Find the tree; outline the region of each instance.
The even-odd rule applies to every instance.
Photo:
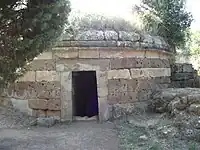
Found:
[[[187,12],[185,8],[185,0],[142,0],[142,4],[139,6],[135,7],[142,17],[143,23],[144,21],[144,26],[145,30],[154,34],[164,37],[166,40],[170,45],[175,52],[175,48],[180,48],[185,46],[186,41],[188,40],[189,34],[188,30],[189,30],[192,21],[192,17],[191,13]]]
[[[70,8],[70,4],[68,0],[4,0],[0,2],[0,57],[0,83],[3,84],[15,81],[18,77],[22,75],[26,71],[25,67],[27,63],[33,60],[34,58],[45,50],[52,46],[57,39],[61,34],[66,24],[68,24],[68,17],[71,10]]]
[[[191,55],[195,55],[200,54],[200,31],[195,31],[191,33],[191,39],[189,43],[189,47],[190,53]]]

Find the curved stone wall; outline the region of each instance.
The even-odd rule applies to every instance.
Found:
[[[164,40],[164,39],[158,36],[153,36],[146,34],[144,34],[133,32],[120,31],[108,30],[103,31],[103,30],[89,30],[85,31],[80,31],[77,33],[71,34],[67,34],[63,36],[62,41],[58,42],[56,46],[67,47],[120,47],[131,48],[135,50],[146,49],[150,50],[151,49],[162,50],[169,51],[169,46]]]
[[[170,83],[170,78],[171,72],[169,60],[171,54],[167,50],[167,43],[166,45],[161,42],[154,47],[148,46],[145,49],[140,42],[138,49],[133,46],[125,45],[121,47],[116,45],[108,46],[94,45],[99,39],[94,40],[93,35],[94,37],[97,33],[101,40],[107,38],[104,43],[111,43],[106,36],[110,35],[110,39],[115,43],[120,39],[126,39],[118,34],[115,41],[113,32],[108,33],[104,32],[99,36],[99,33],[91,31],[90,33],[78,36],[77,40],[84,39],[85,45],[81,45],[80,46],[81,41],[62,41],[56,47],[49,51],[45,52],[39,56],[32,62],[28,65],[29,71],[13,85],[10,86],[2,91],[2,103],[7,103],[9,102],[15,107],[34,116],[40,117],[53,116],[62,120],[73,120],[72,107],[72,71],[96,71],[97,79],[99,110],[99,116],[100,120],[106,120],[110,118],[115,118],[119,115],[115,113],[115,105],[126,105],[131,106],[135,104],[133,103],[146,101],[149,99],[151,94],[155,89],[168,87]],[[134,37],[141,40],[141,35],[140,38],[134,35],[133,39],[130,43],[134,43]],[[155,46],[155,38],[151,44]],[[79,45],[72,45],[77,42]],[[94,43],[90,44],[92,39]],[[88,38],[84,37],[89,34]],[[123,43],[128,41],[120,41]],[[149,45],[149,41],[145,44]]]

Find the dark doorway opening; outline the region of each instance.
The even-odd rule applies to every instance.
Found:
[[[96,72],[94,71],[75,71],[77,72],[72,72],[72,77],[73,95],[73,116],[84,117],[89,117],[98,116],[98,100],[97,89],[97,85]]]

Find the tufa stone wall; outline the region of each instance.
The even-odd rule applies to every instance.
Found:
[[[17,80],[14,84],[5,89],[1,89],[2,103],[6,105],[9,104],[22,111],[37,117],[53,117],[62,121],[73,120],[72,91],[73,91],[72,82],[72,71],[96,71],[99,112],[99,116],[100,122],[112,118],[118,118],[122,112],[117,108],[122,107],[130,110],[134,109],[134,104],[137,102],[141,102],[148,101],[151,94],[154,90],[168,87],[170,83],[170,74],[171,76],[170,61],[171,54],[164,49],[168,46],[161,40],[163,39],[149,36],[144,36],[132,33],[109,31],[95,31],[84,31],[69,41],[64,40],[56,47],[42,54],[33,60],[27,67],[29,71],[21,78]],[[119,43],[119,39],[121,43],[132,43],[136,42],[139,44],[137,48],[130,44],[119,45],[112,45]],[[107,45],[102,45],[102,39],[106,44]],[[142,45],[146,42],[146,46]]]
[[[177,63],[172,66],[172,74],[171,78],[172,84],[171,86],[173,87],[180,88],[184,88],[188,87],[199,88],[199,78],[197,74],[197,72],[192,66],[192,64],[184,63],[180,64],[182,63]]]

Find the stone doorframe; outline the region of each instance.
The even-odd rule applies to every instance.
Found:
[[[72,121],[73,119],[73,111],[72,100],[73,102],[72,95],[72,72],[75,71],[96,71],[97,83],[98,102],[99,114],[99,120],[100,122],[105,121],[109,119],[109,108],[107,98],[108,100],[108,84],[107,71],[102,71],[100,70],[100,66],[93,66],[93,65],[77,63],[67,69],[70,71],[64,72],[60,72],[61,74],[61,121]]]

